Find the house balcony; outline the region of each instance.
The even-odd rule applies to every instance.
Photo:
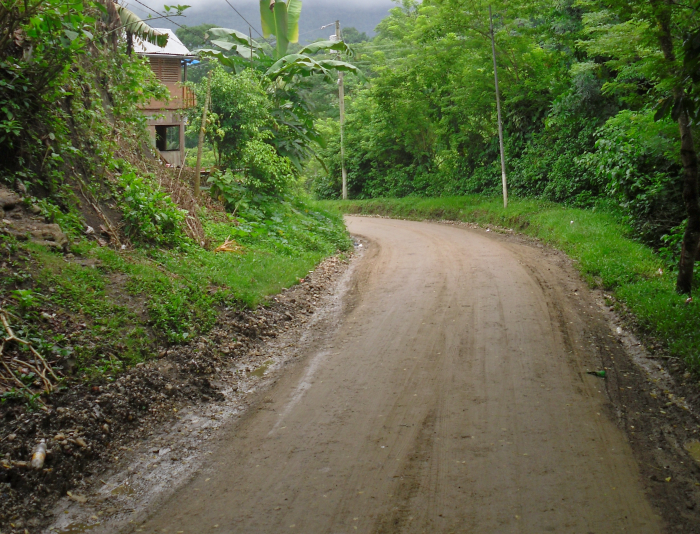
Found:
[[[173,83],[166,82],[162,84],[167,87],[170,94],[170,102],[165,102],[156,100],[152,100],[141,109],[146,110],[182,110],[194,107],[196,104],[196,97],[194,92],[189,88],[177,82]]]

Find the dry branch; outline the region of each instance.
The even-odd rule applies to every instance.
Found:
[[[32,343],[16,336],[10,325],[7,312],[0,308],[0,321],[6,334],[0,344],[0,362],[4,369],[0,369],[0,385],[10,388],[15,384],[33,394],[28,386],[21,381],[19,377],[23,370],[31,370],[42,382],[42,391],[50,393],[61,379],[54,371],[50,364],[34,347]],[[34,358],[33,363],[16,357],[11,357],[5,352],[5,348],[12,342],[27,347]]]
[[[242,254],[244,250],[242,246],[238,245],[235,241],[230,239],[230,236],[228,236],[223,244],[218,247],[213,251],[217,253],[220,252],[230,252]]]

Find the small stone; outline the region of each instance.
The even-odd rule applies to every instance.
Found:
[[[79,437],[74,440],[76,444],[83,448],[87,447],[87,443],[86,442],[83,438]]]
[[[7,436],[6,440],[12,442],[10,441],[14,441],[16,438],[16,434],[11,434]]]

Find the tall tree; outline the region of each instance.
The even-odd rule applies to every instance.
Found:
[[[584,19],[590,38],[581,45],[590,55],[601,57],[615,75],[608,90],[613,91],[642,93],[649,103],[657,102],[656,118],[660,119],[670,115],[677,122],[680,135],[680,158],[683,166],[682,187],[687,220],[682,245],[676,288],[679,293],[690,294],[692,290],[694,267],[700,243],[700,193],[698,183],[698,158],[694,142],[693,121],[697,116],[693,98],[693,73],[686,68],[691,65],[693,51],[683,46],[689,36],[698,32],[697,8],[667,0],[643,0],[600,3],[594,0],[591,5],[596,7]]]

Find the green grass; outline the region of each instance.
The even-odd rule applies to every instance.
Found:
[[[682,358],[695,370],[700,370],[700,303],[685,304],[686,297],[675,293],[675,274],[652,249],[634,240],[629,229],[618,215],[602,210],[587,210],[568,208],[556,204],[533,200],[511,201],[507,210],[503,209],[502,200],[473,196],[463,197],[380,199],[347,202],[325,201],[317,203],[323,208],[349,214],[376,214],[409,219],[446,219],[507,227],[537,238],[548,244],[561,250],[577,261],[577,267],[590,285],[612,292],[636,317],[642,329],[664,343],[671,355]],[[700,279],[696,272],[696,281]]]
[[[0,237],[0,249],[16,259],[0,268],[0,289],[4,295],[11,295],[6,306],[13,314],[19,332],[51,350],[72,354],[77,375],[111,375],[154,356],[158,344],[187,342],[211,329],[223,306],[254,307],[265,302],[267,297],[295,284],[326,257],[351,246],[340,216],[297,202],[284,202],[262,207],[234,217],[220,213],[203,216],[205,232],[211,245],[206,249],[187,241],[175,250],[145,247],[122,251],[99,246],[93,241],[83,240],[73,245],[70,260],[41,246]],[[234,238],[241,247],[240,252],[213,252],[228,237]],[[57,314],[59,323],[45,320],[42,314]]]

